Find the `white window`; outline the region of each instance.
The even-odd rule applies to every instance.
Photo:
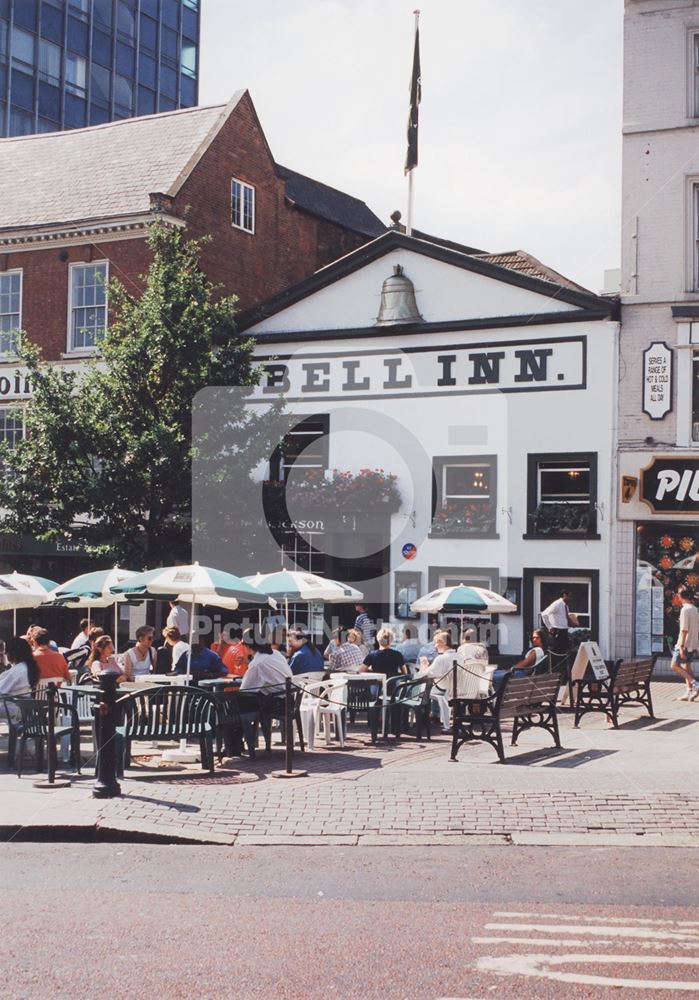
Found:
[[[13,447],[24,437],[24,412],[23,407],[15,405],[4,405],[0,407],[0,443]]]
[[[693,58],[692,75],[692,112],[693,117],[699,117],[699,33],[693,33],[691,37],[692,41],[692,54]]]
[[[21,327],[22,272],[19,270],[0,273],[0,355],[16,355],[18,346],[17,332]]]
[[[231,182],[231,220],[234,227],[242,229],[254,234],[255,218],[255,189],[250,185],[234,178]]]
[[[562,574],[561,576],[535,576],[533,591],[534,619],[535,627],[539,626],[541,612],[560,597],[561,590],[565,588],[572,594],[570,610],[577,618],[580,627],[587,628],[591,627],[593,594],[592,579],[583,576],[570,578]]]
[[[69,338],[68,351],[91,351],[98,347],[107,326],[107,298],[108,264],[105,260],[96,264],[72,265],[70,271]]]

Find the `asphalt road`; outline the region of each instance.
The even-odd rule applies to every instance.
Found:
[[[0,864],[0,890],[4,914],[0,951],[5,998],[204,998],[410,1000],[553,997],[561,998],[666,997],[699,994],[699,851],[664,849],[476,847],[470,848],[240,848],[103,844],[4,844]]]

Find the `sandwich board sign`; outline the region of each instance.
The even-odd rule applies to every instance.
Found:
[[[589,664],[597,680],[607,680],[610,676],[603,657],[597,642],[582,642],[578,649],[571,673],[571,680],[582,680]]]

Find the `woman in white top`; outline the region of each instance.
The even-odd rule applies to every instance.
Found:
[[[101,673],[113,673],[117,675],[118,682],[129,679],[114,655],[114,646],[111,637],[107,635],[102,635],[95,640],[92,651],[88,660],[88,668],[93,677],[97,677]]]
[[[171,666],[173,671],[182,655],[188,652],[189,648],[189,644],[183,640],[178,628],[174,626],[169,626],[162,630],[165,645],[171,648]],[[223,650],[221,650],[221,644],[224,640],[221,638],[219,645],[219,656],[223,657]]]
[[[29,645],[24,638],[15,637],[7,641],[6,650],[7,661],[11,664],[9,668],[0,674],[0,695],[14,696],[30,694],[32,689],[38,683],[40,672]],[[0,717],[7,718],[7,712],[4,704],[0,701]],[[19,716],[15,709],[11,714],[13,719]]]
[[[157,658],[157,650],[152,647],[155,631],[152,626],[142,626],[137,629],[135,646],[129,649],[123,654],[124,670],[127,680],[133,681],[136,677],[146,675],[156,670]]]
[[[546,640],[542,630],[536,629],[532,633],[531,639],[532,645],[525,655],[523,659],[514,664],[511,670],[514,677],[524,677],[534,674],[545,673],[548,666],[548,660]]]

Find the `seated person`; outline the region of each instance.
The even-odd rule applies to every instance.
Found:
[[[360,673],[368,670],[385,675],[389,677],[408,673],[403,655],[396,649],[390,647],[396,636],[391,628],[381,628],[376,637],[380,649],[369,652],[365,658],[363,664],[360,668]]]
[[[451,637],[449,631],[443,630],[435,633],[433,639],[437,654],[430,664],[428,657],[421,657],[419,670],[413,679],[431,678],[433,682],[431,697],[437,704],[443,732],[450,732],[450,715],[449,700],[453,694],[453,681],[454,661],[457,660],[457,671],[462,662],[459,652],[450,647]],[[457,684],[459,684],[458,673]]]
[[[242,676],[246,673],[251,659],[254,654],[252,649],[248,645],[242,641],[243,634],[242,629],[238,628],[231,629],[228,637],[230,641],[226,644],[224,652],[219,654],[222,658],[223,662],[231,676]]]
[[[7,641],[5,652],[9,667],[0,673],[0,696],[14,697],[22,695],[30,695],[39,680],[39,668],[33,655],[31,648],[24,637],[13,637]],[[18,722],[21,716],[20,710],[15,706],[0,700],[0,720],[8,719],[13,723]]]
[[[337,629],[337,636],[329,646],[328,669],[332,671],[355,673],[359,672],[366,655],[363,651],[363,636],[360,630],[352,628],[347,631],[345,638],[341,629]]]
[[[268,640],[272,636],[265,635],[258,639],[255,635],[254,629],[250,628],[243,633],[241,641],[252,656],[248,667],[242,679],[240,686],[241,695],[253,691],[262,691],[268,694],[284,693],[286,680],[292,677],[292,670],[290,664],[279,650],[274,649]]]
[[[128,676],[117,660],[114,654],[114,647],[111,637],[107,635],[102,635],[95,640],[88,661],[88,667],[93,677],[97,677],[102,673],[116,674],[118,683],[127,680],[132,680],[133,676]]]
[[[475,627],[469,627],[462,632],[461,643],[457,651],[464,666],[463,674],[457,678],[457,697],[472,698],[487,696],[488,686],[486,679],[489,675],[489,656],[487,646],[483,643],[476,641],[477,631]]]
[[[60,677],[69,684],[71,680],[68,665],[65,657],[55,649],[50,648],[49,634],[46,629],[35,627],[32,632],[33,655],[39,667],[41,679],[55,678]]]
[[[189,645],[182,637],[178,627],[176,626],[166,626],[162,631],[164,642],[164,648],[169,651],[169,661],[172,670],[182,655],[188,651]],[[164,653],[158,657],[164,661],[160,668],[161,672],[167,672],[165,668],[167,665],[168,656]]]
[[[72,649],[76,649],[89,643],[88,635],[90,624],[89,619],[85,618],[80,620],[80,630],[72,641],[70,648]]]
[[[542,629],[535,629],[532,633],[531,639],[532,645],[524,657],[511,668],[512,676],[517,677],[523,677],[532,674],[539,674],[548,673],[549,663],[546,637]]]
[[[144,625],[136,629],[136,644],[123,654],[124,671],[129,681],[133,681],[136,677],[146,675],[157,670],[157,650],[153,648],[155,633],[154,626]]]
[[[227,669],[219,656],[206,646],[201,638],[197,637],[193,642],[191,648],[191,661],[189,650],[183,652],[177,661],[175,667],[175,674],[188,674],[195,680],[216,678],[227,674]]]
[[[417,630],[415,626],[403,626],[402,641],[396,645],[396,649],[402,654],[406,663],[418,663],[421,648],[421,644],[416,634]]]
[[[304,631],[297,628],[289,631],[287,638],[289,657],[289,665],[293,675],[315,672],[325,672],[325,663],[322,655]]]

